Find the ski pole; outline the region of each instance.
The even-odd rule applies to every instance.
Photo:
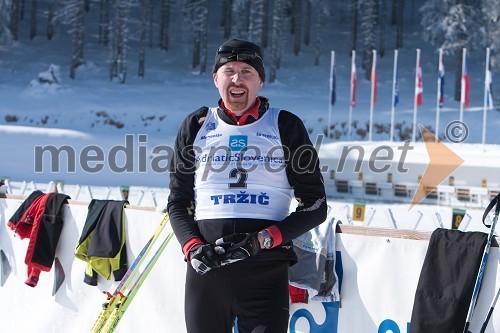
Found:
[[[108,292],[104,292],[107,296],[106,303],[102,304],[102,309],[97,318],[91,330],[92,333],[96,333],[101,332],[115,306],[118,301],[118,293],[127,288],[132,281],[138,271],[139,266],[141,265],[151,250],[152,246],[159,237],[163,229],[169,221],[169,217],[166,213],[162,220],[155,230],[152,236],[145,245],[137,257],[129,268],[112,294]]]
[[[500,212],[500,206],[499,202],[500,198],[500,193],[490,202],[483,215],[482,221],[484,222],[488,214],[492,208],[496,206],[493,221],[491,225],[491,228],[483,254],[479,270],[476,279],[473,291],[471,302],[470,302],[463,333],[468,333],[468,329],[473,313],[476,303],[480,288],[485,267],[488,259],[491,243],[494,236],[494,232],[495,228]]]
[[[484,333],[488,324],[496,303],[499,297],[500,293],[500,288],[499,288],[493,301],[483,324],[481,328],[480,333]]]

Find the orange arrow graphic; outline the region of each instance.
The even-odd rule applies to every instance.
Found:
[[[426,146],[426,148],[430,161],[418,185],[418,187],[414,195],[410,206],[410,210],[435,189],[436,189],[438,185],[458,168],[463,162],[465,161],[456,154],[430,132],[421,125],[419,125],[420,130]]]

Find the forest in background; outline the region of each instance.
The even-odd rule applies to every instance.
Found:
[[[190,50],[191,58],[185,61],[201,74],[211,70],[212,55],[207,46],[211,37],[222,40],[234,37],[246,38],[263,46],[266,53],[266,63],[269,67],[268,82],[274,82],[278,74],[282,53],[291,51],[298,57],[302,56],[302,47],[314,48],[313,64],[318,66],[321,52],[325,51],[331,29],[340,29],[349,35],[349,45],[337,45],[347,53],[354,49],[361,54],[364,77],[369,81],[373,49],[382,57],[390,50],[404,48],[404,37],[410,23],[412,31],[420,31],[421,38],[455,58],[455,99],[460,100],[460,82],[463,48],[473,49],[489,47],[492,53],[491,66],[495,69],[500,68],[500,0],[249,0],[0,0],[0,47],[9,47],[16,42],[41,38],[52,39],[70,37],[71,56],[68,62],[70,78],[77,79],[77,69],[85,63],[85,48],[90,38],[102,46],[102,52],[107,54],[109,79],[126,83],[131,47],[138,56],[138,77],[145,77],[147,49],[156,48],[165,51],[167,58],[169,49],[186,45]],[[24,19],[30,33],[20,33],[20,23]],[[172,34],[182,34],[182,38],[172,38]],[[186,44],[179,45],[179,40]]]

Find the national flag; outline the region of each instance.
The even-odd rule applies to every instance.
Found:
[[[445,70],[443,60],[442,62],[442,58],[439,64],[438,75],[438,79],[440,83],[439,98],[439,105],[441,108],[444,104],[444,94],[445,74]]]
[[[331,93],[330,102],[332,106],[335,104],[336,100],[336,70],[334,56],[332,55],[331,74],[330,85]]]
[[[463,103],[467,108],[469,105],[469,98],[470,86],[469,75],[468,75],[466,58],[464,55],[463,62],[464,60],[463,69],[461,83],[461,103]]]
[[[351,69],[351,88],[350,105],[353,107],[357,106],[356,105],[356,93],[357,77],[355,61],[355,59],[353,59]]]
[[[372,65],[372,68],[370,80],[372,82],[373,90],[373,99],[372,104],[374,107],[376,103],[377,89],[377,74],[376,69],[374,65]]]
[[[416,70],[416,74],[415,93],[416,105],[418,106],[422,105],[423,101],[423,87],[422,72],[420,59],[419,58],[418,65]]]
[[[488,68],[486,72],[486,76],[485,85],[487,90],[486,97],[486,105],[491,108],[495,107],[494,106],[493,104],[492,91],[492,74],[489,68]]]

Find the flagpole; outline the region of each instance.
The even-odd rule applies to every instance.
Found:
[[[353,80],[353,68],[355,68],[355,59],[356,51],[352,49],[351,68],[351,96],[349,104],[350,104],[349,110],[348,127],[348,131],[349,139],[352,139],[352,122],[353,102],[353,97],[355,93],[355,88],[354,84],[356,84]]]
[[[369,140],[371,143],[372,139],[372,134],[373,118],[374,100],[375,94],[376,76],[376,50],[372,50],[373,56],[372,64],[371,77],[371,97],[370,106],[369,127]]]
[[[439,131],[440,111],[440,99],[443,97],[441,96],[442,80],[440,71],[443,58],[443,51],[441,47],[439,50],[438,74],[437,91],[436,117],[435,132],[435,140],[437,141],[439,137]]]
[[[393,79],[392,100],[391,114],[390,129],[390,139],[391,143],[393,141],[394,131],[394,124],[395,104],[396,89],[397,81],[397,69],[398,55],[398,51],[396,48],[394,51],[394,58],[393,75]]]
[[[417,125],[416,127],[417,117],[417,100],[418,92],[417,94],[418,84],[418,69],[420,61],[420,49],[416,49],[417,53],[416,61],[415,82],[414,106],[413,119],[413,121],[412,142],[415,142],[416,138],[416,131]]]
[[[465,101],[466,97],[465,98],[466,93],[466,89],[465,85],[466,85],[464,77],[466,56],[466,48],[463,48],[462,65],[461,87],[461,93],[460,110],[459,119],[460,123],[463,123],[463,114]]]
[[[488,83],[488,77],[487,79],[488,74],[490,57],[490,48],[486,48],[486,53],[485,74],[485,82],[484,91],[483,112],[483,119],[482,138],[482,142],[483,146],[485,144],[486,136],[486,131],[487,111],[487,101],[489,89],[490,88],[486,86],[490,83]]]
[[[333,75],[335,60],[335,51],[331,50],[331,59],[330,78],[330,85],[329,104],[328,122],[327,127],[327,138],[330,139],[330,128],[331,120],[332,106],[333,100],[332,102],[333,82]]]

